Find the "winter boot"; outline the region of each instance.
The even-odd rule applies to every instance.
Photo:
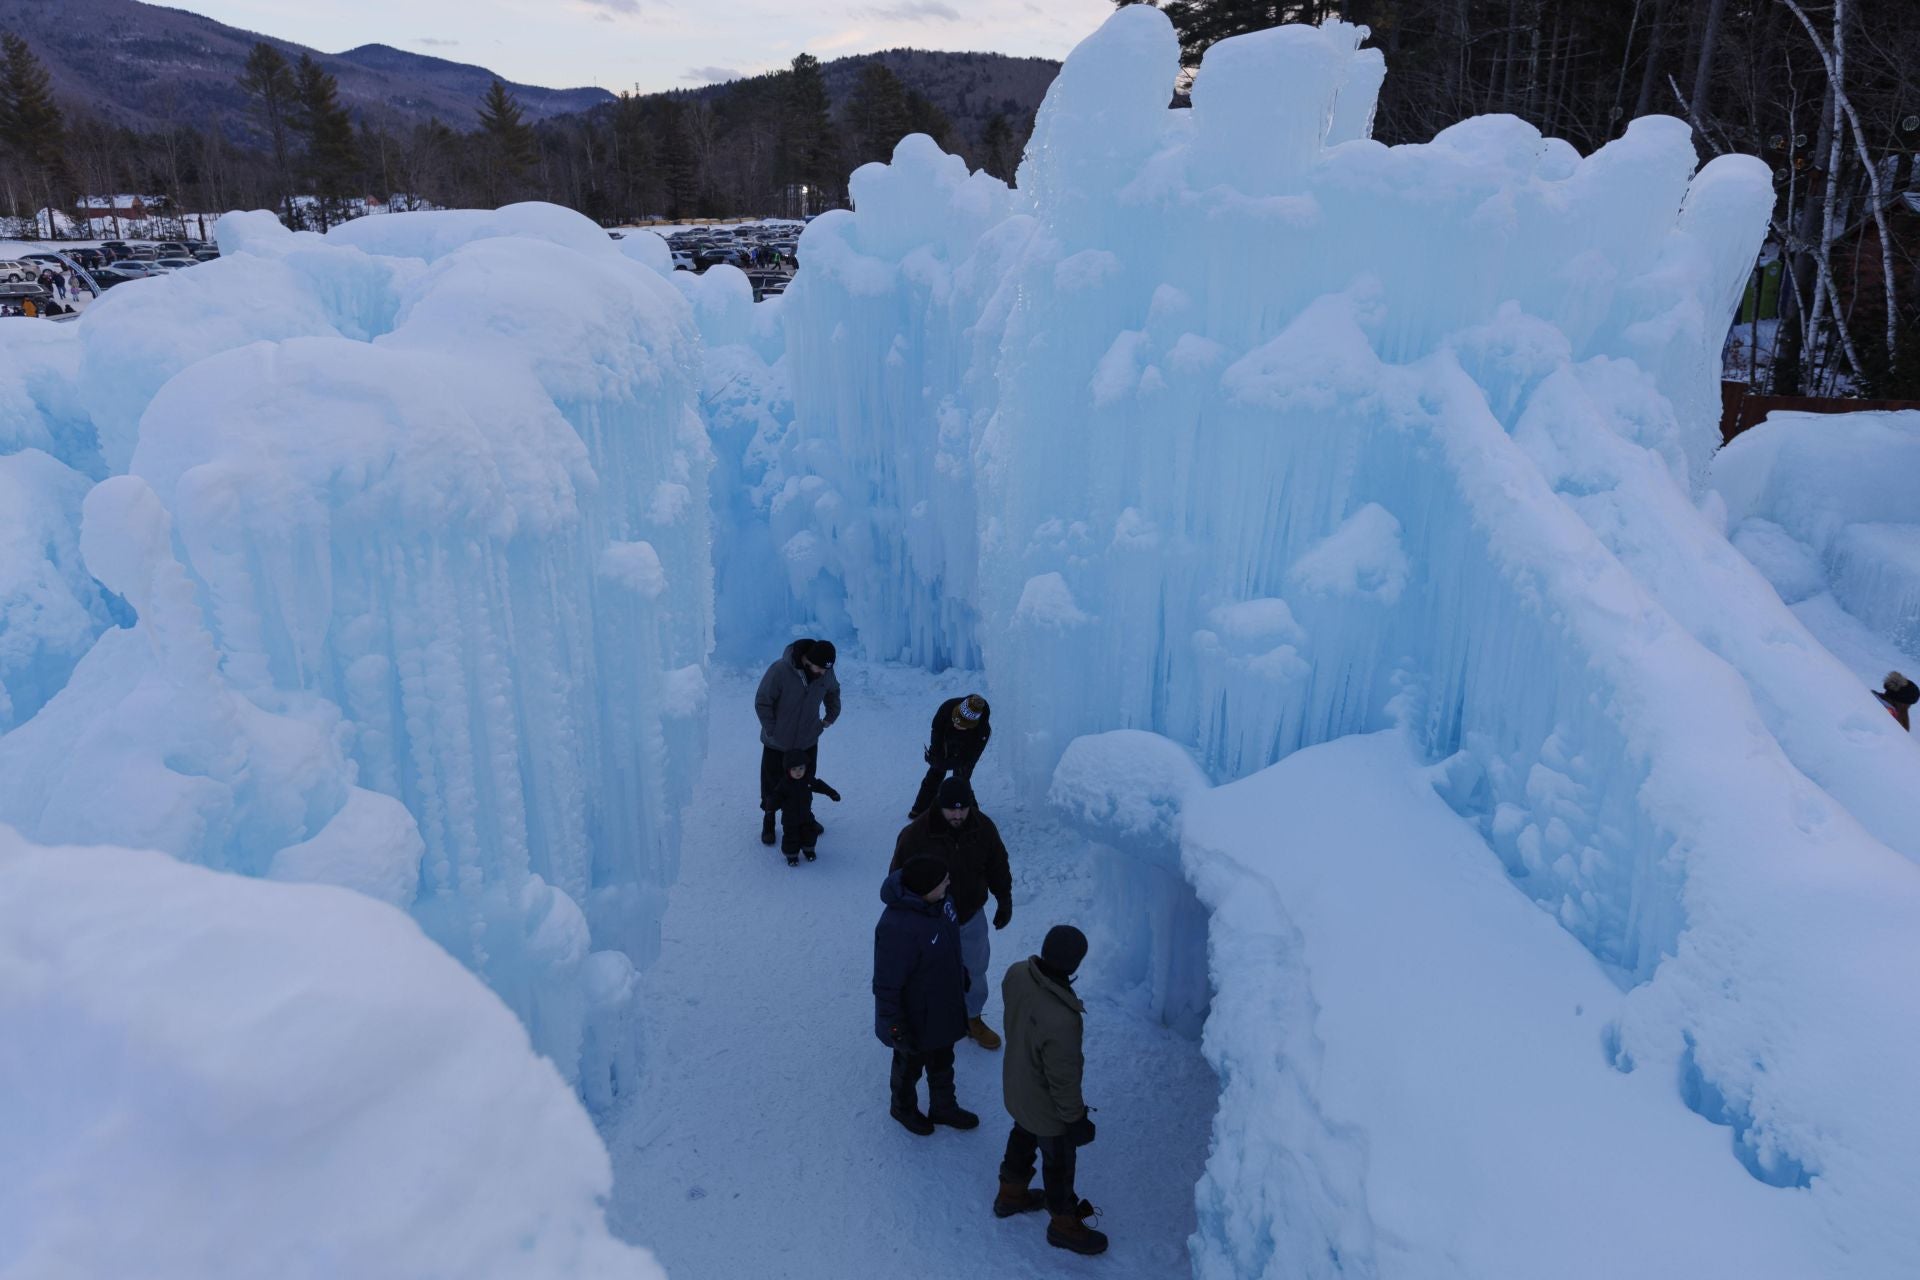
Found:
[[[1045,1235],[1050,1245],[1085,1255],[1095,1255],[1105,1252],[1109,1244],[1106,1234],[1087,1226],[1081,1218],[1073,1214],[1053,1213]]]
[[[1000,1219],[1040,1209],[1045,1206],[1045,1194],[1043,1190],[1026,1185],[1002,1180],[993,1205],[994,1215]]]
[[[763,822],[761,832],[761,842],[765,845],[772,845],[775,841],[775,816],[772,811],[768,811],[763,814]]]
[[[969,1038],[984,1050],[995,1051],[1001,1049],[1002,1039],[981,1017],[974,1017],[969,1020],[967,1033]]]
[[[935,1128],[934,1122],[918,1110],[917,1104],[896,1101],[890,1109],[890,1115],[898,1122],[912,1133],[921,1136],[931,1135]]]
[[[979,1117],[952,1101],[930,1106],[927,1118],[931,1124],[948,1126],[961,1130],[971,1130],[979,1125]]]
[[[805,860],[810,863],[816,861],[816,850],[810,846],[802,850],[802,854]]]
[[[789,867],[796,867],[800,865],[800,857],[798,853],[790,852],[785,854],[785,858],[786,862]]]

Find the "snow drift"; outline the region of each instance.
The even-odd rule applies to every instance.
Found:
[[[160,1279],[459,1276],[505,1280],[647,1280],[664,1275],[645,1252],[611,1239],[600,1207],[612,1184],[608,1158],[577,1099],[503,1006],[397,911],[359,895],[321,886],[269,884],[194,868],[155,852],[33,846],[0,826],[0,1150],[0,1276],[21,1280],[138,1276]]]

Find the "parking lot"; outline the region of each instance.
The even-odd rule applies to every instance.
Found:
[[[771,219],[762,221],[727,225],[696,225],[653,228],[667,240],[676,269],[703,273],[714,265],[732,265],[745,272],[753,286],[756,301],[783,293],[798,266],[798,238],[806,223],[796,219]]]
[[[0,317],[64,319],[76,315],[94,298],[121,284],[186,269],[220,256],[217,248],[201,240],[23,241],[0,242]]]

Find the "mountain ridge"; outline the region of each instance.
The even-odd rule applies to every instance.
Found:
[[[187,124],[217,124],[234,140],[257,141],[246,98],[236,81],[254,44],[265,41],[293,61],[306,53],[339,80],[341,101],[359,119],[405,126],[436,118],[457,128],[472,128],[483,92],[496,73],[476,65],[408,51],[377,42],[332,54],[269,35],[247,31],[199,14],[133,0],[0,0],[0,27],[24,37],[47,68],[60,101],[117,124],[147,130]],[[574,114],[613,100],[611,92],[596,87],[550,88],[505,81],[530,121]]]

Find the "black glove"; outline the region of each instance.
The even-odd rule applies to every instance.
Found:
[[[992,927],[996,930],[1003,930],[1011,920],[1012,912],[1012,906],[1010,898],[1003,898],[998,900],[995,913],[992,919]]]
[[[1091,1119],[1084,1115],[1083,1117],[1069,1124],[1065,1135],[1075,1147],[1084,1146],[1094,1142],[1096,1134],[1096,1126]]]
[[[890,1026],[886,1032],[885,1040],[893,1048],[903,1053],[911,1055],[917,1053],[917,1047],[912,1037],[904,1030],[898,1026]]]
[[[923,750],[923,758],[926,763],[933,764],[932,746],[929,746]]]
[[[838,791],[822,783],[821,791],[829,800],[838,803],[842,797]]]

